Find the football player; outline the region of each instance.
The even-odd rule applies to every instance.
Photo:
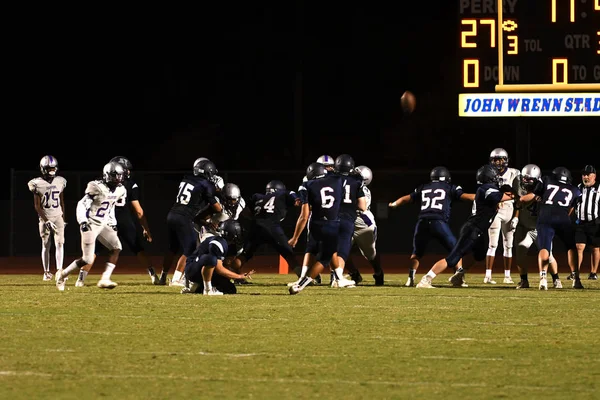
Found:
[[[371,169],[366,166],[362,165],[355,168],[355,171],[363,178],[363,190],[366,203],[366,211],[357,210],[357,216],[354,223],[354,231],[352,239],[352,243],[357,245],[362,255],[366,258],[373,268],[374,273],[373,276],[376,286],[382,286],[384,283],[384,272],[381,266],[380,255],[376,250],[377,230],[376,220],[371,210],[372,195],[368,186],[372,181],[373,175]],[[360,273],[351,261],[349,257],[346,262],[346,267],[350,274],[351,279],[358,283],[362,280]]]
[[[232,264],[232,269],[236,272],[240,272],[242,266],[252,258],[256,250],[263,244],[267,244],[275,249],[285,260],[298,277],[301,273],[301,266],[295,255],[281,224],[286,217],[288,208],[296,205],[298,198],[295,192],[287,190],[283,182],[275,179],[266,184],[265,193],[254,193],[250,201],[251,207],[254,211],[254,217],[250,226],[248,235],[244,243],[242,252],[235,258]]]
[[[579,274],[579,267],[575,236],[575,229],[570,217],[573,210],[578,204],[581,199],[581,192],[572,182],[571,172],[563,167],[557,167],[552,171],[552,175],[543,177],[530,194],[521,197],[521,201],[526,204],[534,200],[536,196],[540,196],[539,212],[536,226],[538,235],[537,241],[539,250],[538,257],[538,264],[540,276],[539,290],[548,290],[547,275],[550,253],[552,249],[552,242],[555,236],[559,237],[566,246],[569,266],[574,275],[572,287],[576,289],[583,289]]]
[[[180,255],[187,257],[193,253],[197,246],[197,234],[193,225],[194,220],[201,211],[210,207],[214,213],[219,213],[223,210],[216,196],[216,188],[211,179],[218,173],[216,166],[212,161],[205,159],[198,159],[194,162],[192,175],[185,175],[180,183],[175,202],[167,215],[167,221],[169,248],[164,255],[161,275],[157,283],[159,285],[167,285],[167,275],[176,256]],[[184,260],[180,257],[178,263]]]
[[[503,240],[504,278],[503,283],[514,283],[511,277],[512,257],[512,251],[514,239],[514,234],[518,221],[514,217],[514,200],[509,200],[500,203],[498,212],[489,230],[489,236],[490,240],[486,258],[486,267],[484,283],[493,284],[497,284],[492,278],[492,270],[498,245],[500,234],[502,234]],[[518,169],[509,167],[509,159],[508,154],[504,148],[496,148],[490,153],[489,160],[491,165],[496,169],[501,180],[500,185],[509,185],[512,189],[518,181],[520,172]]]
[[[232,272],[222,264],[228,252],[228,247],[241,239],[242,229],[238,221],[230,219],[219,222],[216,232],[202,241],[198,247],[191,255],[186,258],[185,274],[186,284],[180,292],[184,294],[189,293],[202,293],[210,296],[228,294],[234,294],[237,292],[236,287],[231,281],[233,279],[239,279],[243,280],[249,277],[255,271],[251,271],[243,275]]]
[[[523,204],[520,198],[525,195],[532,192],[536,185],[541,180],[541,170],[536,164],[529,164],[522,168],[518,184],[513,188],[518,197],[515,201],[515,218],[518,222],[514,237],[516,245],[515,252],[517,266],[520,276],[520,281],[517,285],[516,289],[525,289],[530,287],[528,279],[528,270],[526,260],[527,253],[533,244],[537,242],[538,235],[536,227],[539,208],[539,199],[535,199],[528,204]],[[558,270],[556,261],[551,252],[549,253],[549,265],[553,281],[553,286],[558,289],[563,288],[557,272]]]
[[[316,162],[322,164],[325,168],[326,173],[332,173],[334,170],[334,166],[335,160],[332,156],[328,155],[322,155],[317,158]],[[302,183],[298,189],[298,193],[299,199],[296,205],[301,207],[301,200],[306,193],[306,189],[304,185],[303,185],[308,179],[306,175],[303,178]],[[303,260],[303,269],[307,270],[309,265],[314,264],[315,260],[315,256],[309,253],[305,253]],[[321,277],[319,273],[311,284],[321,284]],[[310,223],[307,223],[307,244],[310,240]],[[330,285],[334,280],[334,276],[333,271],[330,271]],[[310,213],[309,215],[309,221],[310,219]]]
[[[93,264],[95,257],[95,246],[97,238],[109,251],[108,260],[105,265],[105,270],[97,284],[99,288],[114,289],[118,284],[110,279],[119,257],[122,246],[117,234],[116,221],[114,217],[114,207],[120,201],[124,201],[126,190],[122,183],[124,179],[124,168],[116,162],[109,162],[103,167],[103,179],[91,181],[87,184],[84,197],[78,202],[76,212],[81,234],[82,256],[71,263],[63,270],[58,270],[55,277],[57,289],[64,292],[65,284],[65,278],[76,269],[80,269],[87,264]]]
[[[53,276],[50,270],[51,235],[54,238],[56,269],[59,270],[63,268],[64,256],[64,245],[65,241],[64,230],[66,225],[65,214],[64,191],[68,181],[63,177],[57,175],[58,171],[58,162],[56,158],[51,155],[45,155],[40,161],[39,165],[41,173],[41,177],[37,177],[28,181],[28,188],[33,193],[34,207],[39,219],[38,226],[38,230],[42,243],[41,255],[43,270],[43,280],[46,281],[52,280]]]
[[[140,203],[140,188],[130,175],[133,168],[131,161],[127,158],[123,156],[116,156],[109,161],[119,163],[124,168],[124,179],[122,184],[126,191],[126,196],[119,202],[115,205],[115,217],[117,224],[117,233],[122,244],[126,244],[129,249],[136,255],[140,264],[146,268],[152,282],[156,283],[158,279],[153,268],[150,260],[145,251],[145,246],[142,240],[142,236],[148,243],[152,242],[152,237],[146,215]],[[80,270],[78,279],[75,284],[76,287],[81,287],[85,285],[85,280],[92,265],[87,265]],[[142,229],[142,235],[138,235],[138,228],[133,218],[134,214]]]
[[[217,198],[222,208],[221,212],[217,213],[211,208],[209,208],[199,214],[195,219],[195,226],[198,232],[198,245],[208,238],[216,235],[219,223],[229,219],[237,220],[243,213],[249,214],[245,201],[241,195],[241,191],[238,185],[231,183],[226,183],[222,190],[217,190]],[[240,243],[242,239],[240,234],[238,242],[232,243],[228,246],[228,252],[224,261],[224,266],[229,266],[235,257],[241,250]],[[185,281],[183,272],[178,263],[178,266],[169,285],[172,286],[185,286]]]
[[[344,192],[339,212],[339,228],[338,247],[337,251],[339,266],[333,269],[334,275],[331,284],[332,287],[348,287],[353,285],[340,286],[340,280],[343,276],[346,262],[350,256],[357,210],[364,213],[367,209],[365,194],[363,189],[364,185],[362,176],[354,172],[355,164],[354,158],[347,154],[342,154],[336,158],[334,168],[334,173],[340,176],[343,183],[343,188]],[[352,282],[359,283],[351,279],[344,279],[344,282]],[[354,275],[362,279],[360,273]]]
[[[461,228],[459,238],[447,257],[436,262],[426,275],[424,275],[416,287],[421,288],[433,288],[431,281],[448,267],[452,268],[456,267],[461,259],[467,255],[473,255],[463,262],[463,266],[458,268],[456,273],[449,279],[454,287],[464,286],[464,277],[465,273],[475,261],[484,261],[489,242],[488,233],[489,227],[497,212],[499,202],[508,200],[513,197],[512,193],[502,193],[500,189],[501,179],[498,175],[497,169],[488,164],[477,169],[476,179],[479,186],[476,191],[471,215]]]
[[[393,202],[389,203],[389,207],[393,208],[410,203],[420,203],[420,210],[413,234],[413,249],[410,259],[409,275],[405,287],[415,287],[415,276],[420,264],[420,260],[425,254],[427,246],[431,240],[436,239],[449,253],[456,244],[456,239],[450,227],[449,222],[453,200],[475,201],[475,194],[464,193],[461,186],[451,183],[451,174],[445,166],[437,166],[430,171],[430,182],[420,185],[411,193],[401,197]],[[460,260],[456,266],[461,267]]]
[[[289,294],[296,294],[300,292],[316,278],[327,264],[331,263],[335,271],[340,265],[338,255],[337,257],[339,228],[339,212],[344,193],[343,176],[335,174],[328,174],[324,165],[316,162],[309,165],[306,174],[308,180],[304,184],[307,193],[302,199],[302,206],[293,235],[289,242],[290,246],[295,247],[302,232],[309,221],[310,214],[310,228],[308,245],[305,252],[314,256],[314,263],[303,267],[300,279],[289,287]],[[353,280],[346,280],[343,276],[338,276],[338,287],[355,285]]]

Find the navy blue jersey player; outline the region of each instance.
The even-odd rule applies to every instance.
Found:
[[[334,173],[339,175],[342,179],[343,191],[339,214],[340,225],[339,229],[337,255],[338,255],[339,266],[333,270],[332,282],[331,283],[332,287],[346,287],[354,285],[356,282],[352,280],[345,280],[343,274],[346,262],[350,255],[351,248],[357,210],[364,212],[367,208],[362,176],[354,171],[355,165],[354,159],[349,154],[342,154],[336,158],[334,166]]]
[[[578,255],[576,250],[575,229],[571,218],[571,214],[581,198],[581,193],[577,186],[572,185],[572,177],[570,171],[563,167],[557,167],[552,171],[552,175],[543,177],[531,193],[521,197],[521,202],[527,203],[539,196],[539,208],[536,226],[538,235],[537,240],[538,250],[538,263],[540,274],[540,290],[547,290],[546,278],[550,253],[552,249],[552,242],[555,236],[560,238],[568,251],[568,260],[569,266],[574,273],[573,288],[583,289],[579,276]]]
[[[316,257],[314,263],[308,265],[306,274],[303,267],[302,275],[299,280],[289,287],[290,294],[297,294],[318,276],[326,265],[331,262],[333,268],[340,267],[337,256],[339,227],[339,211],[343,196],[343,177],[336,174],[327,174],[325,166],[319,163],[311,163],[307,169],[306,175],[308,180],[303,183],[306,190],[306,196],[303,196],[300,216],[298,218],[293,236],[289,241],[290,246],[295,247],[310,217],[310,240],[305,251]]]
[[[288,208],[293,207],[298,204],[299,198],[295,192],[287,190],[283,182],[276,180],[272,180],[266,186],[265,193],[254,193],[250,201],[250,207],[254,212],[254,217],[250,226],[248,234],[244,244],[242,253],[236,257],[231,268],[238,272],[241,270],[242,265],[252,258],[256,250],[263,244],[267,244],[274,248],[285,260],[298,276],[300,276],[301,270],[301,266],[295,255],[281,224],[286,217]]]
[[[478,186],[473,203],[472,215],[466,221],[461,228],[459,238],[447,257],[438,261],[421,280],[416,287],[421,288],[432,288],[431,281],[448,267],[454,268],[464,256],[472,254],[472,258],[464,260],[463,267],[459,267],[451,279],[453,286],[463,286],[465,271],[472,265],[473,261],[481,261],[485,260],[489,243],[488,230],[497,212],[499,202],[513,199],[512,193],[503,193],[500,189],[500,180],[497,170],[487,163],[477,170],[476,177]]]
[[[421,204],[417,222],[414,229],[413,240],[413,249],[410,259],[409,275],[405,286],[410,287],[415,286],[414,279],[420,263],[420,259],[424,256],[429,243],[435,238],[449,253],[456,244],[456,238],[450,228],[449,221],[451,213],[452,202],[459,199],[472,202],[475,198],[475,194],[464,193],[461,186],[451,183],[451,174],[445,166],[437,166],[430,171],[430,182],[419,186],[411,193],[401,197],[393,202],[389,203],[389,207],[394,208],[409,203]]]
[[[223,263],[228,251],[228,247],[240,239],[242,234],[242,228],[238,221],[232,219],[228,219],[219,223],[215,231],[216,235],[207,237],[186,260],[184,274],[187,281],[180,293],[202,293],[205,295],[213,295],[234,294],[237,292],[236,287],[231,280],[236,279],[245,280],[253,271],[243,275],[233,272],[226,268]]]
[[[193,253],[197,245],[197,235],[193,223],[196,216],[206,208],[210,207],[216,212],[221,212],[222,208],[216,197],[216,187],[210,178],[217,174],[217,168],[211,160],[200,159],[194,163],[193,174],[184,176],[180,183],[175,201],[167,215],[168,242],[169,246],[164,256],[161,275],[158,284],[165,285],[167,280],[167,275],[172,265],[176,255],[181,254],[187,258]]]

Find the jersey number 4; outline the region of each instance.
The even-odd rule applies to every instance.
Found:
[[[264,204],[263,209],[265,209],[267,213],[274,213],[275,207],[275,196],[273,196]]]
[[[433,189],[426,189],[421,191],[422,197],[421,211],[430,208],[442,210],[443,206],[442,202],[446,196],[446,192],[441,189],[431,190]]]

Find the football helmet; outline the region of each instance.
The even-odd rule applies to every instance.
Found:
[[[56,174],[58,170],[58,162],[56,158],[51,155],[45,155],[40,161],[40,170],[43,177],[47,179],[49,178],[53,178]]]
[[[115,156],[109,161],[112,162],[116,162],[120,164],[122,166],[124,170],[125,178],[130,178],[131,174],[132,166],[132,162],[131,164],[130,160],[123,156]]]
[[[320,163],[316,162],[315,163],[311,163],[308,167],[306,171],[306,176],[308,180],[311,180],[323,177],[327,174],[327,172],[324,165]]]
[[[559,182],[564,183],[570,184],[572,181],[572,176],[570,170],[564,167],[556,167],[552,172],[552,173]]]
[[[342,154],[336,158],[335,163],[335,168],[334,166],[335,171],[343,175],[347,175],[353,172],[355,165],[355,161],[350,155],[346,154]]]
[[[103,172],[103,180],[107,185],[112,186],[116,186],[120,185],[123,181],[124,177],[124,168],[119,163],[115,162],[110,162],[104,165]]]
[[[505,149],[501,148],[495,148],[490,154],[489,158],[490,164],[492,164],[499,172],[503,172],[505,168],[507,168],[509,164],[509,159],[508,154]]]
[[[266,192],[267,194],[275,192],[280,190],[285,192],[286,188],[282,181],[276,180],[271,180],[266,186]]]
[[[228,219],[220,222],[216,230],[217,234],[223,238],[229,243],[239,242],[242,238],[243,233],[242,228],[239,222],[232,219]]]
[[[451,175],[449,171],[446,167],[442,166],[438,166],[434,168],[433,168],[430,173],[430,180],[433,182],[451,182]]]
[[[224,186],[222,191],[226,206],[232,208],[237,206],[241,197],[241,191],[238,185],[232,183],[228,183]]]
[[[333,170],[334,168],[335,161],[332,156],[328,155],[322,155],[315,161],[322,164],[326,167],[327,170]]]
[[[532,189],[535,185],[537,181],[541,178],[541,170],[537,165],[533,164],[528,164],[522,168],[520,175],[520,184],[523,189],[528,191]]]
[[[492,183],[494,184],[499,185],[501,179],[498,175],[497,169],[490,164],[486,164],[478,169],[476,175],[476,179],[478,184]]]
[[[209,161],[209,159],[205,157],[200,157],[195,160],[193,166],[193,172],[195,176],[199,175],[198,170],[199,168],[199,164],[203,161]]]
[[[371,169],[366,166],[362,165],[355,168],[355,171],[361,175],[365,186],[367,186],[371,183],[373,175]]]
[[[206,159],[198,162],[194,164],[194,176],[203,176],[209,180],[218,173],[216,166],[212,161]]]

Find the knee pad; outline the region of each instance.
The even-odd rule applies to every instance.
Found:
[[[93,253],[91,256],[86,256],[88,255],[83,256],[81,259],[86,265],[90,265],[94,263],[95,257]]]
[[[512,256],[512,248],[504,248],[503,256],[507,258],[511,258]]]
[[[495,256],[497,250],[497,246],[492,246],[490,245],[487,251],[487,256]]]

